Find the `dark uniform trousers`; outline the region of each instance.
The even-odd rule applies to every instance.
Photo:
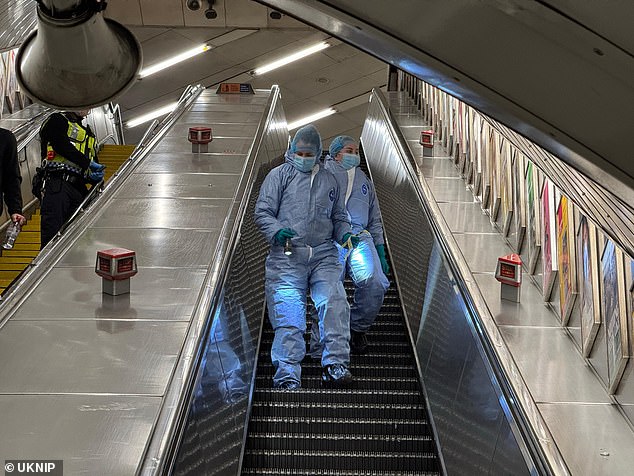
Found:
[[[73,214],[82,202],[86,195],[87,191],[84,181],[80,176],[68,174],[55,173],[51,173],[46,179],[41,207],[41,247],[43,248],[47,243],[53,239],[62,226]]]

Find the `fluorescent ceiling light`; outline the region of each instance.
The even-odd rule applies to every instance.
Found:
[[[166,60],[144,69],[140,72],[139,77],[143,78],[158,72],[162,70],[170,67],[174,65],[211,49],[211,47],[207,44],[203,44],[182,53]]]
[[[150,121],[156,118],[164,115],[169,113],[175,109],[177,105],[177,102],[175,102],[162,107],[148,113],[137,117],[126,122],[126,126],[129,128],[135,127],[139,125]]]
[[[311,115],[298,120],[288,124],[288,129],[289,131],[318,120],[336,113],[337,111],[333,108],[328,108]]]
[[[268,64],[259,68],[255,69],[253,73],[256,75],[260,75],[278,68],[298,60],[329,47],[330,45],[324,41],[299,51],[281,59]]]

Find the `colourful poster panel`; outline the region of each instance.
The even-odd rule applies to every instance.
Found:
[[[554,185],[547,179],[545,179],[542,191],[541,204],[542,220],[542,289],[544,301],[549,301],[551,295],[552,289],[557,273],[557,259],[553,255],[557,248],[555,216],[554,215]]]
[[[584,357],[589,357],[601,323],[599,295],[599,284],[596,231],[594,227],[585,216],[581,216],[577,237],[577,244],[579,279],[579,291],[581,322],[582,350]]]
[[[527,238],[528,272],[533,275],[536,266],[541,248],[541,237],[540,212],[537,173],[535,166],[528,160],[525,181],[527,201]]]
[[[602,281],[601,291],[602,312],[605,322],[608,362],[609,392],[614,393],[619,383],[629,355],[627,336],[627,330],[624,289],[623,256],[611,240],[607,240],[601,261]]]
[[[562,195],[560,201],[557,213],[557,240],[560,298],[560,313],[562,325],[566,325],[576,298],[577,291],[576,286],[576,278],[574,252],[574,244],[571,239],[569,222],[571,218],[570,209],[570,204],[567,198]]]

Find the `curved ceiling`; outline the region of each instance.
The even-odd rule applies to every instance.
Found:
[[[630,136],[634,128],[634,37],[631,26],[634,15],[634,1],[579,2],[571,0],[550,1],[504,0],[455,0],[442,2],[427,0],[401,0],[397,3],[380,0],[335,0],[327,1],[301,0],[257,0],[331,34],[446,91],[501,122],[540,145],[616,195],[630,207],[634,204],[634,154]]]

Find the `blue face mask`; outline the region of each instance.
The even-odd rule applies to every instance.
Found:
[[[347,170],[351,169],[351,168],[359,166],[360,162],[360,156],[355,154],[343,154],[343,157],[340,163],[343,168]]]
[[[293,166],[299,171],[305,173],[310,172],[313,168],[316,162],[316,157],[302,157],[296,154],[295,154],[291,161]]]

